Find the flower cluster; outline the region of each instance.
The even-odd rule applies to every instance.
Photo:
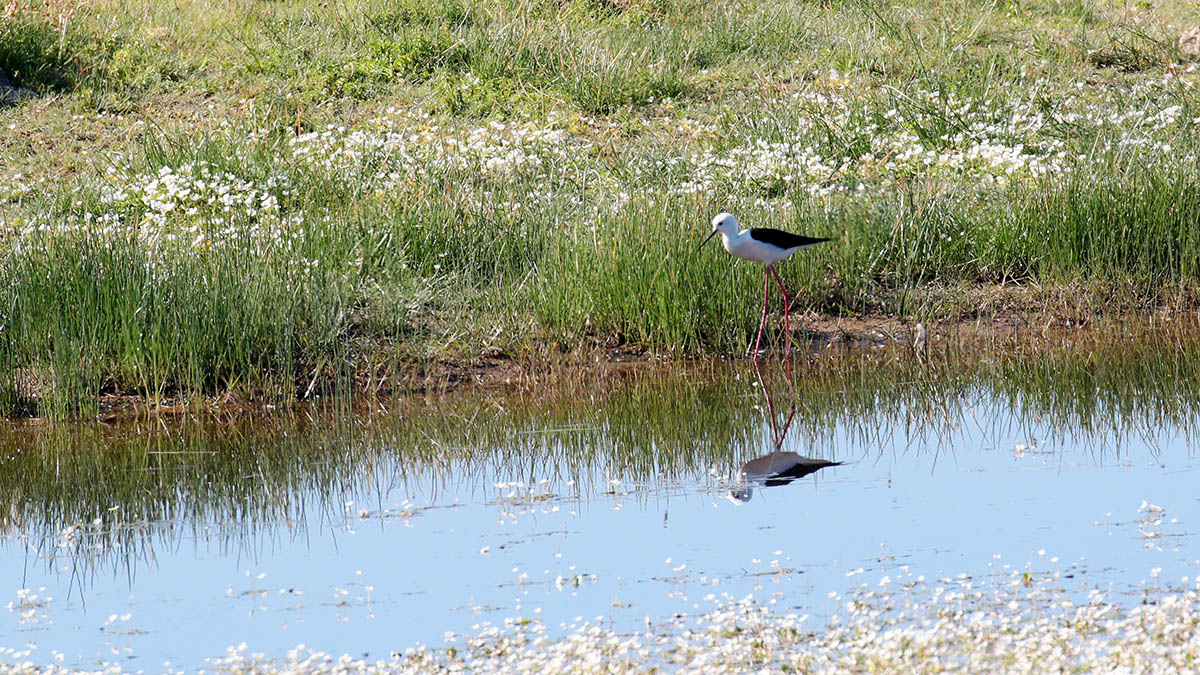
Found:
[[[852,92],[832,85],[830,93],[803,92],[792,95],[798,111],[790,132],[781,141],[750,137],[725,147],[710,147],[664,161],[675,167],[684,167],[687,177],[670,189],[679,194],[718,192],[755,199],[764,195],[805,194],[817,196],[884,186],[906,178],[932,178],[994,185],[1064,175],[1086,161],[1103,162],[1112,151],[1137,149],[1161,156],[1171,152],[1170,137],[1187,132],[1182,125],[1198,123],[1182,117],[1183,106],[1170,104],[1173,85],[1153,82],[1122,89],[1072,93],[1050,106],[1040,88],[1017,98],[966,101],[953,94],[922,90],[891,97],[898,102],[886,110],[879,107],[883,92]],[[1072,136],[1106,139],[1085,153],[1063,140]],[[1129,98],[1137,98],[1142,105],[1130,109]]]
[[[285,178],[272,176],[260,182],[248,180],[229,172],[220,171],[206,162],[190,162],[175,168],[166,165],[153,174],[131,175],[115,171],[110,174],[110,187],[101,194],[101,203],[112,206],[116,211],[133,212],[135,225],[143,236],[154,239],[164,235],[171,237],[186,234],[193,236],[193,244],[200,244],[214,229],[220,230],[234,223],[273,223],[281,220],[280,199],[291,194]]]
[[[228,130],[236,142],[271,146],[267,166],[251,170],[222,170],[201,160],[142,173],[127,169],[111,171],[101,187],[100,207],[52,215],[15,210],[0,219],[0,246],[12,247],[21,234],[78,230],[130,232],[152,242],[177,241],[199,248],[238,236],[276,238],[306,222],[290,183],[304,179],[329,180],[355,194],[396,201],[449,204],[457,214],[514,219],[510,232],[520,233],[529,209],[560,209],[579,222],[601,221],[634,200],[644,204],[680,196],[717,197],[726,208],[785,208],[799,198],[874,195],[922,180],[985,189],[1100,170],[1111,174],[1113,164],[1195,165],[1193,130],[1200,122],[1181,101],[1180,91],[1194,88],[1194,74],[1178,71],[1161,78],[1106,85],[1082,83],[1066,88],[1028,76],[1018,88],[1000,88],[973,99],[951,92],[871,87],[851,73],[830,72],[805,83],[803,91],[783,93],[764,116],[773,123],[728,129],[704,119],[669,117],[647,118],[629,125],[583,117],[550,117],[543,121],[492,121],[473,127],[448,127],[427,113],[393,110],[361,124],[293,135],[280,147],[265,130]],[[28,202],[34,184],[18,175],[0,184],[0,201]],[[614,143],[620,134],[643,139],[647,143]]]
[[[43,585],[35,592],[27,588],[17,589],[16,600],[7,603],[6,608],[11,612],[17,614],[19,624],[37,624],[46,620],[47,609],[53,598],[45,595],[46,589]]]
[[[572,136],[566,129],[539,126],[532,123],[508,123],[497,121],[463,132],[447,131],[433,124],[413,130],[400,128],[396,116],[377,118],[361,128],[331,126],[321,131],[302,134],[290,139],[290,149],[293,159],[344,177],[360,181],[378,191],[389,191],[452,170],[473,171],[487,178],[505,179],[536,173],[548,164],[561,163],[568,159]]]
[[[838,608],[824,627],[814,625],[807,614],[787,613],[751,597],[708,596],[709,609],[697,615],[679,614],[648,625],[644,631],[619,632],[600,616],[593,622],[580,618],[556,631],[537,619],[509,618],[500,625],[481,623],[469,635],[446,634],[449,651],[418,646],[372,661],[350,655],[339,656],[300,645],[278,659],[250,650],[245,643],[230,647],[224,655],[207,660],[214,670],[237,672],[538,673],[550,671],[633,673],[653,669],[699,672],[789,671],[827,673],[867,670],[885,672],[1042,672],[1046,671],[1191,672],[1200,654],[1200,587],[1193,585],[1171,590],[1158,589],[1143,604],[1127,607],[1098,589],[1078,593],[1065,590],[1060,573],[1023,569],[977,579],[964,574],[931,582],[902,570],[898,578],[887,576],[844,595],[829,594]],[[56,667],[33,664],[28,651],[0,650],[0,663],[21,672],[65,672]],[[123,672],[115,662],[105,672]]]

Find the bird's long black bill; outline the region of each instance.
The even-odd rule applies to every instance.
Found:
[[[710,240],[717,234],[717,230],[714,229],[706,239],[697,247],[697,252]]]

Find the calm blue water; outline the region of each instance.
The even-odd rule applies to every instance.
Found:
[[[759,489],[741,506],[726,498],[736,464],[772,450],[766,417],[754,415],[756,445],[734,449],[735,462],[716,462],[668,479],[633,481],[600,463],[570,482],[556,459],[544,467],[534,453],[520,459],[523,485],[510,485],[511,474],[485,461],[453,461],[414,469],[404,447],[377,447],[374,464],[361,463],[344,477],[342,491],[308,493],[289,518],[197,522],[183,510],[172,520],[131,525],[152,532],[151,543],[124,565],[118,553],[101,554],[90,572],[85,557],[36,553],[18,525],[0,539],[0,605],[0,645],[30,649],[27,660],[49,663],[59,651],[66,662],[85,666],[116,660],[128,668],[194,667],[244,641],[252,651],[278,656],[299,644],[331,652],[381,658],[419,643],[441,647],[447,632],[465,633],[481,622],[535,616],[551,626],[599,618],[615,627],[637,628],[677,613],[698,613],[709,607],[708,595],[755,596],[810,615],[815,625],[834,608],[830,596],[902,571],[929,577],[992,574],[1006,566],[1063,570],[1067,587],[1137,590],[1157,577],[1168,582],[1196,573],[1200,466],[1185,430],[1169,424],[1093,436],[1026,418],[982,393],[968,409],[946,410],[950,422],[933,432],[882,421],[866,439],[861,428],[836,427],[817,445],[796,434],[785,438],[781,449],[846,462],[782,487]],[[20,588],[30,589],[36,599],[18,598]],[[572,430],[546,431],[566,440]],[[742,403],[755,404],[750,389]]]

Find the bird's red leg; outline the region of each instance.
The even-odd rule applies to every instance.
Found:
[[[762,314],[753,352],[753,358],[757,362],[759,348],[760,348],[762,334],[766,320],[768,308],[768,300],[769,284],[770,278],[768,272],[764,271],[764,297]]]
[[[782,283],[780,278],[773,268],[773,266],[768,266],[768,269],[774,277],[783,297],[783,317],[784,327],[785,355],[789,353],[791,338],[788,314],[790,307],[788,295]]]
[[[791,424],[794,418],[796,411],[796,403],[794,399],[791,404],[788,416],[782,428],[782,432],[778,433],[775,449],[777,451],[779,450]]]
[[[772,426],[773,436],[776,451],[782,443],[782,437],[779,433],[775,412],[771,395],[766,385],[757,360],[753,360],[753,365],[761,388],[767,403],[769,419]]]

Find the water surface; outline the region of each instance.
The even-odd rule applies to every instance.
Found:
[[[1107,345],[1059,345],[920,355],[897,349],[805,353],[792,364],[766,360],[760,376],[749,362],[633,368],[520,392],[468,391],[343,408],[335,403],[230,422],[192,416],[111,426],[16,424],[0,432],[0,565],[9,611],[0,612],[0,645],[24,652],[19,660],[91,666],[114,661],[128,668],[197,667],[244,641],[252,651],[279,656],[298,645],[378,659],[416,645],[451,646],[483,622],[538,620],[555,630],[588,620],[623,630],[705,611],[717,598],[753,596],[783,611],[809,615],[815,629],[836,607],[840,594],[889,576],[986,577],[1017,569],[1058,569],[1068,591],[1112,590],[1132,603],[1161,580],[1196,575],[1197,482],[1198,350],[1186,339],[1156,338]],[[748,485],[738,477],[743,463],[776,450],[839,463],[780,486]],[[749,501],[729,498],[750,487]]]

